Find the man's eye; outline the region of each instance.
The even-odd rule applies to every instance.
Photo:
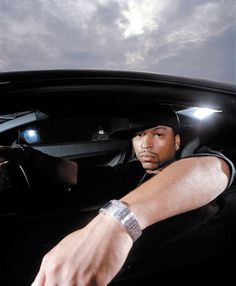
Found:
[[[156,137],[160,137],[165,135],[161,133],[157,133],[153,135]]]

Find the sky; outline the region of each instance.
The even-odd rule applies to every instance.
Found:
[[[75,0],[0,0],[0,72],[24,70],[69,69],[94,69],[117,70],[129,70],[181,76],[236,84],[236,0],[230,0]]]

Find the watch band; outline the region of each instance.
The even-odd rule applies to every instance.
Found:
[[[99,213],[105,214],[115,218],[123,225],[128,233],[131,237],[134,243],[134,241],[135,241],[141,236],[142,232],[141,228],[136,217],[126,204],[118,200],[111,200],[101,208],[100,207]]]

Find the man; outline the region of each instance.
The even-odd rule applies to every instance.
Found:
[[[124,186],[130,183],[128,190],[117,200],[112,200],[100,210],[99,214],[85,227],[72,233],[66,237],[44,257],[39,272],[32,285],[36,286],[63,285],[107,285],[116,275],[120,270],[125,262],[134,242],[141,236],[143,230],[156,223],[166,219],[204,206],[216,198],[231,184],[234,173],[234,168],[229,160],[220,154],[205,153],[175,161],[175,154],[180,145],[180,138],[178,132],[178,119],[173,111],[167,110],[163,114],[160,113],[157,120],[142,125],[138,124],[130,126],[127,134],[133,137],[133,146],[138,161],[131,162],[134,180],[130,180],[130,175],[120,177],[120,172],[114,171],[109,171],[110,179],[113,183],[109,188],[116,188],[118,196],[120,186]],[[90,183],[94,177],[99,178],[102,173],[97,174],[90,170],[90,174],[85,175],[84,169],[74,162],[70,164],[66,162],[66,167],[56,173],[59,179],[58,172],[64,179],[68,176],[64,169],[69,170],[69,183],[77,185],[76,190]],[[96,193],[96,184],[92,183],[92,193]],[[121,189],[120,194],[125,192]],[[120,179],[115,179],[116,175]]]

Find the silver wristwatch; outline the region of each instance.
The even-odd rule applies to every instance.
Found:
[[[99,213],[105,214],[115,218],[124,226],[126,230],[132,238],[133,242],[135,241],[141,236],[142,232],[141,228],[136,217],[126,204],[118,200],[111,200],[101,208],[100,207]]]

